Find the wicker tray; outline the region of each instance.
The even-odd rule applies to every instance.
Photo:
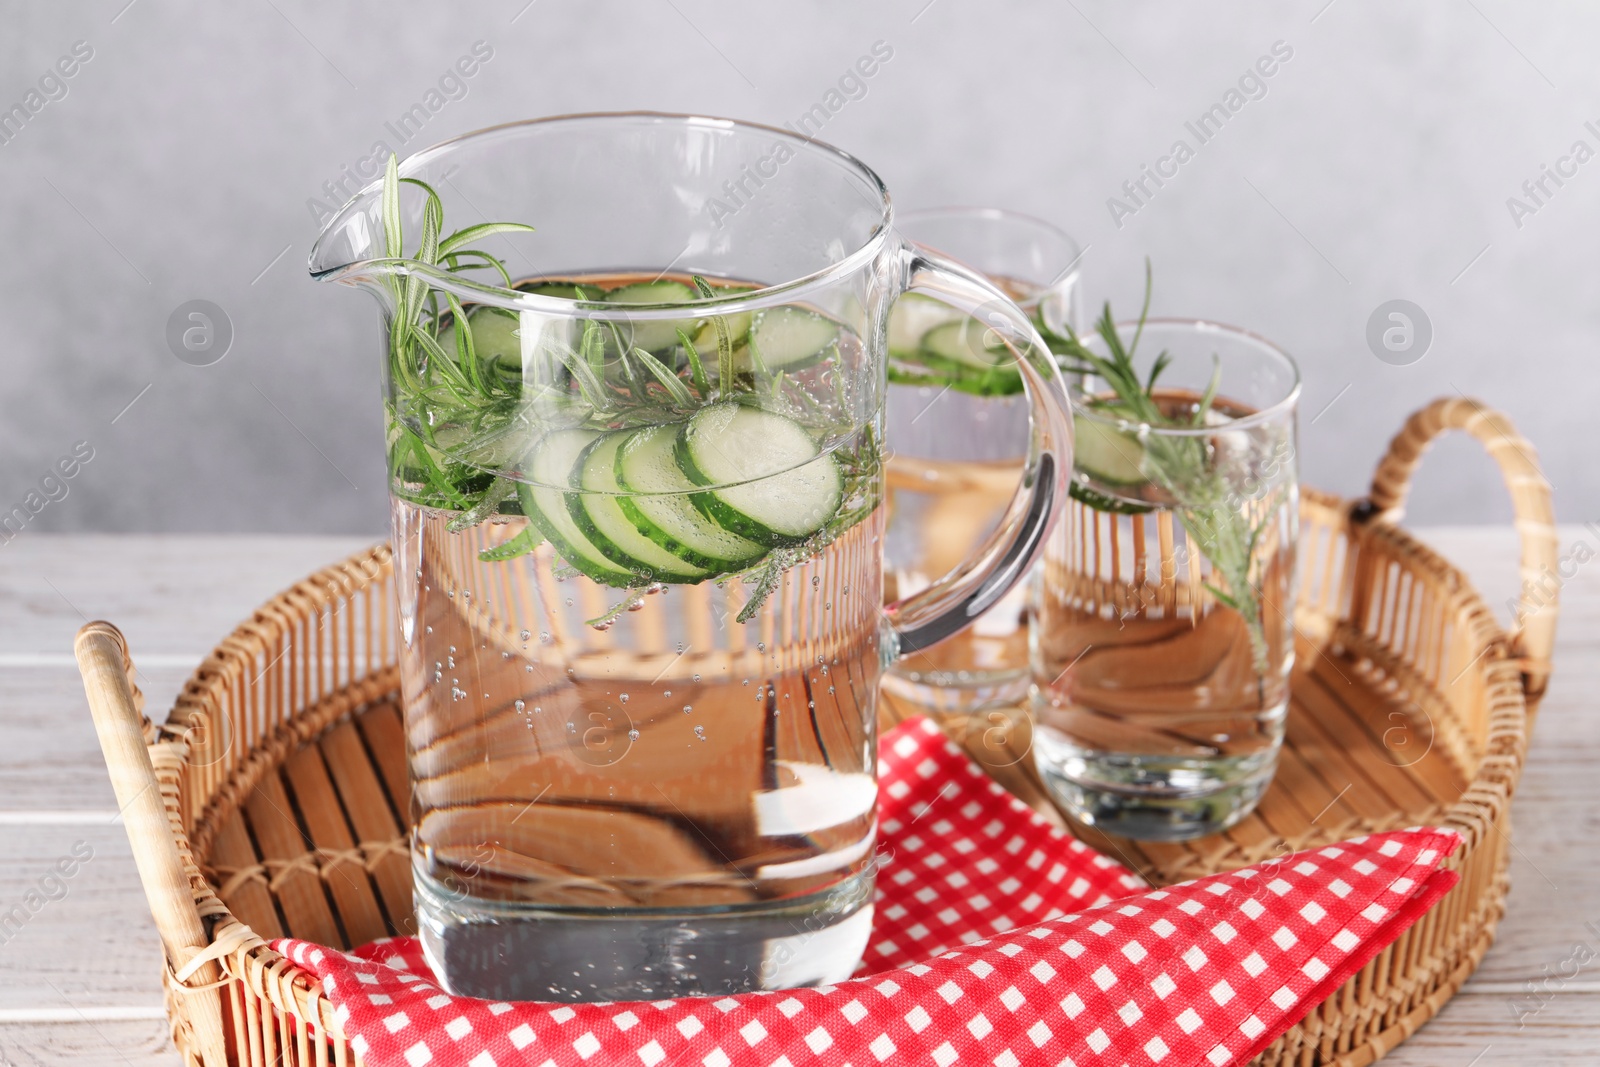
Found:
[[[343,947],[414,928],[404,831],[408,800],[387,549],[380,546],[325,569],[271,600],[221,644],[191,678],[164,725],[144,719],[125,643],[110,623],[90,623],[76,641],[86,689],[141,877],[167,951],[167,1000],[175,1043],[189,1064],[348,1064],[356,1060],[314,978],[268,948],[265,940],[286,934]],[[1413,470],[1430,440],[1447,428],[1467,429],[1496,456],[1514,498],[1525,579],[1538,577],[1557,557],[1549,493],[1528,445],[1503,418],[1466,399],[1451,399],[1417,412],[1391,444],[1367,499],[1352,503],[1309,491],[1302,504],[1301,582],[1296,612],[1299,659],[1281,771],[1254,817],[1225,834],[1179,845],[1135,844],[1074,827],[1086,840],[1164,884],[1360,833],[1429,822],[1461,830],[1468,843],[1452,860],[1462,881],[1435,909],[1258,1058],[1265,1064],[1365,1064],[1379,1058],[1429,1019],[1473,971],[1492,938],[1506,898],[1510,797],[1521,771],[1528,727],[1547,680],[1556,617],[1553,603],[1527,616],[1520,632],[1506,635],[1461,573],[1396,527]],[[952,731],[1005,784],[1041,810],[1053,813],[1026,759],[1027,725],[1021,714],[952,725]]]

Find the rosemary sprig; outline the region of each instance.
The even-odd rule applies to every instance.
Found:
[[[717,337],[719,380],[719,394],[724,397],[731,395],[734,388],[735,378],[732,337],[724,316],[717,315],[710,318]],[[702,299],[710,299],[716,294],[705,278],[695,274],[692,278],[693,285]]]
[[[516,558],[534,551],[542,542],[542,538],[534,524],[530,522],[523,530],[502,544],[493,548],[481,550],[477,555],[481,562],[498,562]]]
[[[1255,552],[1263,534],[1276,520],[1285,498],[1277,491],[1262,508],[1245,507],[1231,487],[1215,444],[1204,435],[1139,434],[1145,473],[1173,499],[1174,509],[1192,544],[1198,546],[1222,581],[1206,581],[1203,586],[1220,603],[1236,611],[1247,627],[1255,670],[1263,676],[1269,667],[1263,619],[1263,567]],[[1207,425],[1220,387],[1221,361],[1214,354],[1212,374],[1200,399],[1186,418],[1168,413],[1157,400],[1157,382],[1172,360],[1166,351],[1159,353],[1142,379],[1133,362],[1149,313],[1153,276],[1147,259],[1144,300],[1131,338],[1125,346],[1107,301],[1095,328],[1106,354],[1092,351],[1070,330],[1056,351],[1067,369],[1104,380],[1114,398],[1090,403],[1114,411],[1128,421],[1166,429],[1197,429]],[[1147,511],[1148,507],[1126,504],[1073,482],[1072,495],[1086,505],[1100,511]]]

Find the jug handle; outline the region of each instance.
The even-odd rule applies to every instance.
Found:
[[[1064,379],[1048,347],[1025,313],[985,277],[931,249],[906,243],[901,291],[913,290],[932,296],[979,320],[995,332],[1016,359],[1030,407],[1030,438],[1019,487],[997,528],[967,561],[928,587],[885,606],[884,613],[898,641],[898,653],[903,656],[942,641],[970,625],[1028,575],[1058,517],[1072,472],[1073,422]]]

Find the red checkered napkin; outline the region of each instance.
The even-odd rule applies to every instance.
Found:
[[[572,1004],[500,1003],[442,993],[412,938],[380,941],[348,954],[291,939],[275,942],[277,949],[318,976],[354,1049],[373,1067],[556,1065],[697,1065],[701,1067],[908,1064],[1212,1064],[1245,1063],[1426,912],[1458,877],[1439,865],[1462,841],[1454,832],[1423,828],[1373,835],[1161,890],[1147,891],[1135,876],[1060,832],[993,783],[930,723],[915,719],[884,736],[880,752],[882,859],[873,936],[861,976],[832,987],[649,1002]]]

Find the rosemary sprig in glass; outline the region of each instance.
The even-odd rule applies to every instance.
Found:
[[[1131,337],[1125,346],[1107,301],[1095,329],[1105,351],[1090,350],[1075,333],[1049,338],[1065,370],[1101,379],[1110,393],[1089,399],[1089,404],[1127,422],[1143,451],[1142,471],[1173,500],[1173,508],[1190,541],[1211,563],[1214,578],[1203,585],[1218,602],[1234,610],[1246,625],[1255,671],[1264,676],[1269,666],[1264,624],[1264,561],[1256,556],[1260,540],[1277,519],[1284,500],[1281,488],[1273,491],[1261,507],[1241,498],[1230,479],[1214,438],[1201,434],[1140,433],[1137,427],[1191,430],[1211,426],[1214,405],[1221,382],[1221,360],[1213,354],[1213,370],[1203,394],[1187,413],[1173,414],[1158,400],[1158,382],[1172,360],[1165,350],[1158,354],[1142,378],[1135,367],[1135,355],[1148,317],[1153,277],[1147,260],[1144,302]],[[1138,512],[1151,510],[1149,506],[1111,498],[1074,480],[1070,494],[1087,506],[1101,511]]]

